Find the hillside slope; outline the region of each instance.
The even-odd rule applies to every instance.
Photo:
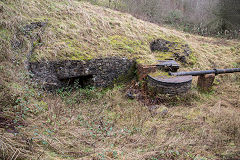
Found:
[[[15,24],[19,25],[18,28],[24,30],[24,27],[32,22],[46,22],[47,26],[43,33],[40,33],[43,45],[37,47],[31,60],[49,59],[47,60],[65,59],[84,60],[98,57],[115,56],[122,56],[130,58],[135,58],[153,61],[157,58],[151,53],[149,46],[150,42],[157,38],[167,38],[171,40],[179,40],[177,37],[164,34],[158,26],[150,23],[139,20],[131,16],[131,15],[96,6],[81,2],[63,0],[65,1],[35,1],[25,0],[23,1],[12,1],[0,2],[3,8],[3,12],[4,14],[1,20],[3,24]]]
[[[26,159],[157,159],[229,159],[239,157],[240,139],[240,74],[221,75],[217,77],[213,90],[209,93],[198,92],[194,79],[192,91],[187,95],[158,104],[160,108],[155,116],[150,107],[139,101],[126,99],[124,91],[130,86],[124,85],[118,85],[111,89],[81,88],[71,91],[60,89],[54,94],[45,92],[36,84],[32,81],[28,72],[26,62],[30,55],[30,61],[71,59],[76,60],[85,60],[99,57],[116,56],[122,56],[130,58],[137,58],[140,63],[152,63],[159,59],[158,54],[150,50],[149,43],[158,38],[180,42],[187,44],[192,48],[194,54],[190,57],[191,65],[183,65],[181,70],[240,67],[240,41],[201,37],[181,32],[137,19],[131,15],[92,5],[88,3],[71,0],[3,0],[0,4],[0,124],[0,158],[5,159],[13,158]],[[42,22],[38,25],[45,26],[31,30],[35,22]],[[167,114],[161,114],[163,110],[167,110]]]

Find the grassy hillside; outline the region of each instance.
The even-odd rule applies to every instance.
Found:
[[[111,89],[89,88],[71,91],[59,89],[56,94],[48,93],[40,89],[38,85],[31,81],[29,74],[26,69],[26,61],[29,54],[32,61],[40,60],[77,59],[89,59],[97,57],[116,56],[125,56],[131,58],[135,58],[144,63],[151,63],[158,59],[157,53],[151,53],[149,43],[157,37],[189,44],[195,53],[190,58],[192,65],[182,67],[182,70],[240,67],[240,41],[201,37],[188,34],[139,20],[127,14],[73,0],[2,0],[0,4],[0,113],[0,159],[7,159],[101,159],[229,159],[239,157],[240,139],[240,74],[218,75],[213,90],[209,93],[199,92],[196,87],[196,79],[194,79],[192,91],[187,95],[159,103],[159,110],[151,110],[147,104],[154,105],[150,101],[145,103],[135,100],[126,99],[125,94],[126,89],[130,87],[137,87],[138,82],[126,85],[118,85]],[[26,25],[39,21],[46,22],[46,27],[26,32]],[[36,48],[31,55],[32,47]]]
[[[171,40],[180,41],[177,37],[164,34],[157,25],[138,20],[130,15],[91,5],[87,3],[72,1],[36,1],[25,0],[23,1],[10,1],[2,2],[4,16],[2,20],[5,23],[20,23],[19,29],[23,29],[23,27],[31,22],[47,22],[47,26],[43,33],[41,33],[41,37],[43,45],[37,47],[31,60],[52,59],[89,59],[97,57],[116,56],[123,56],[131,58],[137,58],[149,61],[153,61],[157,58],[150,52],[149,43],[156,38],[166,38]],[[9,32],[7,29],[5,32]]]

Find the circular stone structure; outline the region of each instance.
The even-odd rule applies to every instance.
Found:
[[[179,95],[185,93],[187,93],[191,88],[192,80],[192,76],[179,76],[175,77],[159,76],[154,76],[148,75],[148,88],[152,90],[153,92],[163,94],[175,95]]]

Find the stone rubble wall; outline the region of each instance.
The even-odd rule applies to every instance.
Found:
[[[86,61],[76,60],[55,61],[43,62],[32,62],[29,64],[29,68],[32,73],[34,78],[41,82],[44,88],[49,89],[54,89],[58,88],[63,87],[64,83],[60,80],[77,77],[92,75],[93,77],[93,85],[99,87],[106,87],[112,85],[116,79],[121,76],[127,75],[135,65],[135,60],[130,60],[125,58],[114,57],[110,58],[104,58],[94,59]]]
[[[181,43],[177,42],[168,41],[163,39],[156,39],[150,43],[150,48],[152,52],[157,51],[163,52],[161,53],[163,54],[168,53],[172,53],[175,60],[179,61],[183,63],[187,63],[187,57],[189,57],[192,53],[192,51],[188,45],[186,44]]]

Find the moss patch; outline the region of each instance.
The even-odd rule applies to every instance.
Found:
[[[158,71],[150,73],[149,75],[152,77],[160,77],[158,76],[165,77],[171,77],[168,73],[168,72],[159,71],[158,69]]]
[[[146,49],[147,45],[146,43],[142,42],[139,40],[134,40],[127,37],[118,35],[113,35],[115,36],[111,36],[109,37],[110,45],[114,48],[112,49],[119,50],[123,50],[131,54],[136,54],[142,50]]]
[[[173,52],[161,52],[159,51],[154,53],[156,53],[156,56],[157,60],[164,60],[169,59],[173,59],[174,58],[173,54],[174,56]]]

